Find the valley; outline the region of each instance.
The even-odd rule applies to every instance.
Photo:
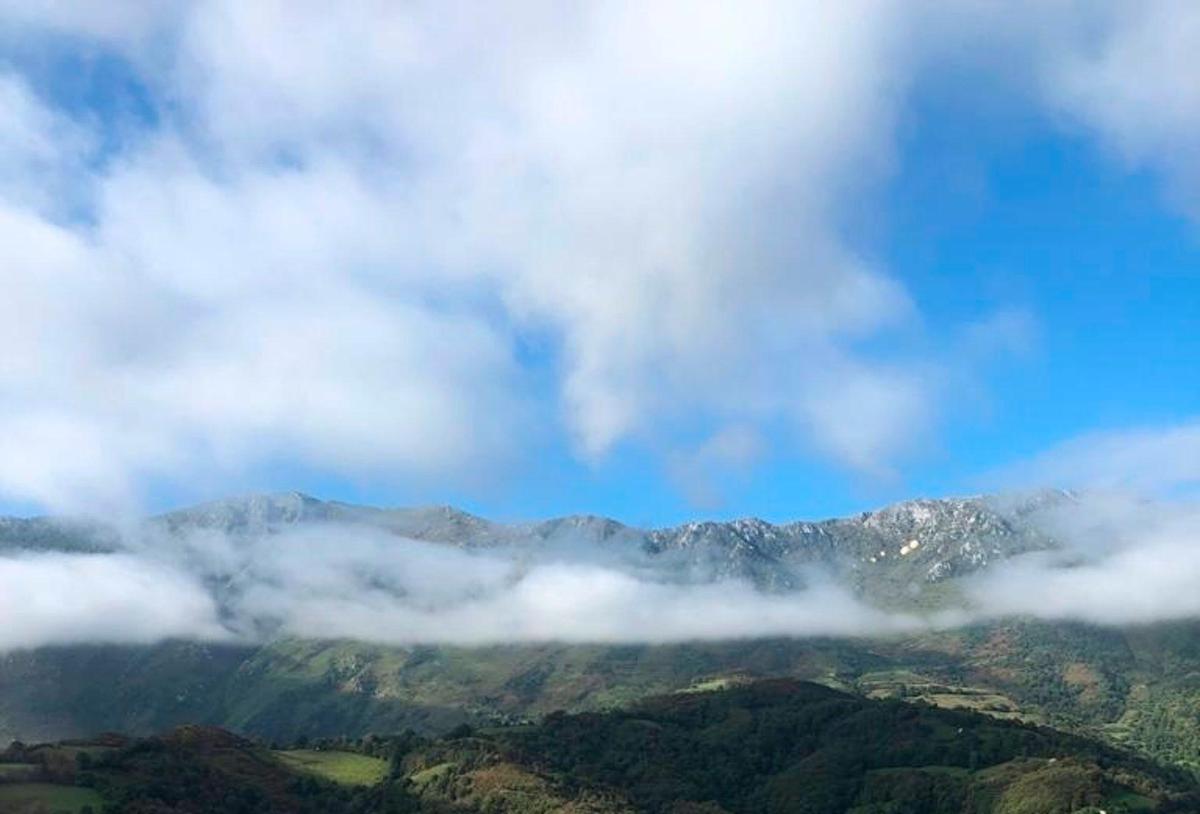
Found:
[[[154,736],[11,747],[0,755],[0,766],[20,766],[36,780],[1,786],[28,806],[10,811],[122,812],[343,813],[539,814],[543,812],[735,814],[801,812],[1019,814],[1023,812],[1187,812],[1200,805],[1200,793],[1190,775],[1082,737],[974,713],[890,700],[871,700],[811,683],[776,678],[659,696],[601,713],[553,713],[539,723],[477,728],[462,726],[438,738],[415,734],[305,740],[305,748],[281,750],[211,727],[185,726]]]

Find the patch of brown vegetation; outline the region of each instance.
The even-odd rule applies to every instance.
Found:
[[[1063,680],[1069,686],[1080,689],[1079,700],[1084,703],[1095,703],[1103,699],[1102,686],[1102,678],[1091,665],[1083,662],[1073,662],[1064,666],[1062,673]]]
[[[998,627],[989,633],[986,639],[976,650],[976,657],[982,659],[1006,659],[1011,658],[1018,646],[1014,633],[1010,628]]]

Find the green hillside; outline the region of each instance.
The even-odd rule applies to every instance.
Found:
[[[413,734],[320,740],[280,752],[213,727],[186,726],[155,737],[12,747],[0,756],[0,765],[36,766],[37,777],[7,784],[0,776],[0,801],[33,794],[46,802],[87,801],[94,811],[127,814],[289,814],[335,814],[603,812],[726,814],[789,812],[831,814],[1056,814],[1070,812],[1195,812],[1200,804],[1200,788],[1189,775],[1087,738],[983,715],[891,700],[872,700],[803,681],[772,680],[659,696],[607,713],[553,713],[537,723],[479,729],[462,728],[437,739]]]
[[[197,721],[276,741],[412,729],[436,735],[462,723],[520,722],[559,709],[577,711],[605,709],[712,680],[782,676],[811,680],[876,698],[897,698],[971,709],[1080,731],[1181,765],[1200,766],[1200,636],[1194,623],[1116,630],[1079,625],[1015,621],[936,634],[876,640],[769,640],[648,646],[564,645],[399,648],[348,642],[279,641],[256,649],[175,643],[143,648],[83,647],[48,649],[0,656],[0,741],[54,739],[110,730],[146,734]]]
[[[409,729],[432,736],[464,724],[487,726],[526,722],[556,710],[579,712],[621,708],[646,697],[697,687],[776,677],[810,680],[874,699],[896,699],[1055,726],[1200,772],[1200,621],[1121,628],[1015,618],[919,635],[848,639],[814,638],[629,645],[514,644],[480,647],[414,646],[272,638],[270,620],[241,619],[268,625],[255,645],[167,642],[151,646],[78,645],[0,652],[0,745],[12,739],[43,741],[114,731],[145,735],[197,722],[287,745],[301,738],[350,737]],[[211,503],[147,520],[142,531],[165,552],[196,535],[218,535],[242,554],[298,530],[352,539],[365,528],[403,549],[414,541],[457,549],[518,552],[529,559],[567,545],[632,556],[663,580],[746,578],[768,593],[785,593],[803,582],[807,567],[820,565],[877,607],[958,607],[964,581],[1010,559],[1057,546],[1036,520],[1042,511],[1078,506],[1078,497],[1051,491],[1012,502],[985,498],[910,501],[848,518],[775,525],[752,519],[644,530],[589,515],[506,526],[448,508],[388,510],[326,502],[298,494],[247,497]],[[0,550],[20,557],[39,552],[108,552],[121,539],[114,528],[68,520],[0,518]],[[198,574],[227,612],[237,614],[239,592],[254,587],[254,568],[236,567]]]

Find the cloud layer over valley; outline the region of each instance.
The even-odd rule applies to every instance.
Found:
[[[860,522],[884,529],[896,543],[872,543],[869,556],[848,537],[820,562],[803,550],[781,551],[769,567],[800,576],[796,584],[770,583],[776,573],[763,570],[764,547],[739,561],[735,534],[752,541],[746,528],[711,527],[707,539],[656,551],[630,529],[599,539],[563,523],[564,531],[548,537],[520,526],[505,540],[477,532],[456,544],[413,539],[361,523],[307,523],[251,532],[147,525],[126,534],[117,551],[90,553],[36,552],[11,548],[0,559],[0,650],[79,642],[143,643],[168,638],[256,642],[280,636],[353,639],[390,644],[447,643],[466,645],[513,642],[662,642],[782,636],[858,636],[912,633],[1017,615],[1111,625],[1136,624],[1200,616],[1200,600],[1190,588],[1200,576],[1200,512],[1192,505],[1167,505],[1096,496],[1053,503],[1025,517],[1007,551],[967,538],[945,544],[930,511],[958,517],[978,504],[905,503]],[[933,579],[942,586],[937,605],[911,603]],[[760,584],[727,566],[749,562]]]

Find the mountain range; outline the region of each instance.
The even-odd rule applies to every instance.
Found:
[[[804,571],[818,567],[877,599],[891,595],[902,585],[901,595],[981,570],[1014,555],[1056,547],[1036,519],[1075,500],[1071,492],[1043,491],[1017,498],[988,496],[908,501],[851,517],[775,524],[754,518],[722,522],[692,522],[670,528],[639,529],[611,519],[589,515],[573,515],[544,521],[501,524],[446,506],[399,509],[385,509],[321,500],[296,492],[220,500],[152,517],[133,532],[162,532],[176,536],[199,532],[219,533],[234,540],[260,537],[298,528],[362,528],[410,539],[469,549],[510,548],[536,556],[540,550],[558,545],[632,548],[662,562],[665,570],[694,580],[747,579],[761,590],[783,591],[804,585]],[[110,552],[120,549],[123,530],[100,522],[52,518],[0,518],[0,552],[26,549],[77,552]]]
[[[864,697],[917,701],[1070,730],[1183,767],[1200,767],[1200,625],[1190,621],[1121,628],[1007,617],[953,628],[857,637],[761,638],[657,644],[533,642],[479,646],[405,645],[282,636],[256,641],[166,641],[151,645],[78,644],[0,652],[0,739],[53,740],[111,730],[142,736],[183,724],[215,725],[269,740],[392,733],[410,729],[436,735],[460,725],[522,724],[557,710],[610,710],[650,696],[707,684],[782,676],[813,681]],[[306,528],[320,537],[364,528],[401,546],[410,540],[465,551],[504,551],[536,562],[550,551],[637,553],[635,567],[652,570],[655,579],[705,583],[736,577],[771,595],[786,595],[815,578],[832,578],[882,607],[935,608],[955,605],[959,583],[1023,555],[1060,547],[1044,517],[1076,506],[1078,495],[1046,491],[1017,498],[982,497],[910,501],[853,517],[776,525],[757,520],[694,523],[647,531],[589,515],[513,525],[492,522],[451,508],[380,509],[323,501],[295,493],[224,500],[157,516],[134,526],[49,518],[0,520],[0,552],[116,552],[131,533],[162,542],[208,534],[241,546]]]

